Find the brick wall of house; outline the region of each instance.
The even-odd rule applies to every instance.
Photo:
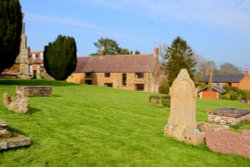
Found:
[[[215,91],[211,91],[209,94],[209,91],[205,90],[203,92],[202,90],[199,94],[199,98],[204,99],[218,99],[219,97],[219,93]]]
[[[135,73],[126,73],[127,77],[126,81],[126,85],[123,85],[122,78],[123,73],[110,73],[110,77],[105,77],[105,73],[93,73],[91,78],[85,78],[85,73],[74,73],[70,76],[68,77],[66,81],[69,82],[78,83],[82,84],[87,82],[84,80],[91,80],[93,85],[105,86],[110,85],[114,88],[129,90],[135,90],[136,86],[136,84],[143,84],[144,86],[144,91],[149,92],[157,92],[159,84],[158,85],[159,80],[160,72],[156,73],[144,73],[144,77],[142,78],[136,78],[136,77]]]
[[[245,77],[240,81],[239,86],[240,89],[246,90],[250,91],[250,77],[248,76],[249,77]]]
[[[84,78],[85,74],[83,73],[73,73],[65,80],[68,82],[76,83],[83,84],[84,82]]]
[[[154,80],[152,73],[144,73],[144,77],[142,78],[137,78],[135,77],[135,73],[126,73],[127,78],[126,81],[126,85],[123,85],[122,80],[122,73],[110,73],[110,77],[105,77],[105,73],[95,73],[93,76],[93,84],[96,85],[104,86],[108,84],[112,84],[112,87],[115,88],[123,89],[128,90],[135,90],[135,84],[143,84],[144,86],[144,91],[146,91],[148,92],[152,90],[151,86],[152,87],[154,83],[152,83],[152,80]]]
[[[236,87],[239,88],[240,87],[240,83],[232,83],[231,85],[232,87]]]

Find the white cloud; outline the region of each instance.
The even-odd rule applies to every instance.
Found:
[[[236,32],[246,35],[250,36],[250,0],[135,0],[131,1],[125,0],[91,0],[91,3],[95,3],[96,5],[100,5],[111,8],[124,11],[137,13],[145,15],[151,18],[156,19],[160,21],[171,21],[176,20],[188,22],[194,22],[203,24],[208,26]]]
[[[46,23],[56,24],[69,25],[78,27],[87,28],[99,29],[100,28],[96,26],[85,21],[79,20],[80,19],[70,18],[65,18],[49,15],[39,15],[28,13],[26,13],[25,16],[28,20],[33,21],[41,22]]]
[[[56,16],[48,15],[40,15],[28,13],[26,13],[25,16],[29,21],[36,22],[41,22],[44,24],[52,24],[68,26],[72,26],[81,28],[88,32],[98,35],[102,37],[110,37],[115,38],[122,39],[136,43],[146,45],[145,40],[144,38],[144,40],[134,34],[124,33],[126,32],[114,31],[110,32],[110,30],[108,30],[102,26],[97,26],[89,22],[80,20],[75,18],[64,18]]]

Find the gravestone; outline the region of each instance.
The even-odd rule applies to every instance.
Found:
[[[204,142],[204,133],[200,132],[197,128],[196,115],[195,117],[196,109],[196,103],[197,91],[195,87],[194,83],[191,79],[186,69],[182,69],[175,80],[174,81],[170,89],[171,104],[170,105],[170,113],[169,117],[168,122],[164,129],[164,134],[167,136],[172,137],[180,141],[184,141],[188,143],[196,145]]]

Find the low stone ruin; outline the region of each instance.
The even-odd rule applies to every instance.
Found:
[[[250,110],[235,108],[224,108],[222,109],[217,109],[209,112],[208,117],[208,121],[210,122],[214,122],[222,124],[226,124],[235,125],[241,122],[246,121],[250,121]]]
[[[182,69],[175,80],[174,81],[170,89],[171,104],[170,105],[170,113],[169,117],[168,122],[164,129],[164,134],[168,136],[172,137],[180,141],[184,141],[184,142],[196,145],[204,142],[204,133],[199,131],[197,127],[196,116],[195,117],[196,109],[196,102],[197,92],[195,88],[194,82],[191,79],[186,69]]]
[[[24,96],[20,94],[16,95],[13,101],[12,101],[10,96],[6,91],[3,95],[3,103],[5,107],[9,110],[11,110],[18,113],[27,113],[29,110],[29,103],[27,97]]]
[[[6,121],[0,120],[0,150],[3,150],[17,147],[26,146],[31,144],[31,138],[26,137],[22,135],[18,134],[17,133],[8,131],[8,123]]]
[[[17,86],[16,89],[16,94],[18,94],[26,96],[33,96],[40,97],[47,96],[51,96],[52,92],[52,87],[50,86]]]
[[[155,106],[162,107],[166,107],[164,106],[170,107],[170,97],[169,95],[165,95],[161,94],[163,95],[153,95],[149,97],[149,103]]]

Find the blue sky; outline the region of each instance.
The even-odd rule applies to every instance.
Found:
[[[45,0],[41,1],[29,0],[20,0],[24,14],[25,12],[26,34],[28,37],[28,43],[32,51],[43,50],[44,46],[50,42],[54,41],[59,34],[73,36],[77,43],[78,56],[86,56],[97,51],[93,44],[101,37],[108,37],[117,41],[121,47],[126,48],[133,51],[137,49],[143,53],[152,53],[154,48],[162,44],[171,45],[173,39],[179,36],[186,40],[194,51],[208,60],[213,60],[219,65],[225,62],[231,63],[243,69],[250,68],[250,0]]]

